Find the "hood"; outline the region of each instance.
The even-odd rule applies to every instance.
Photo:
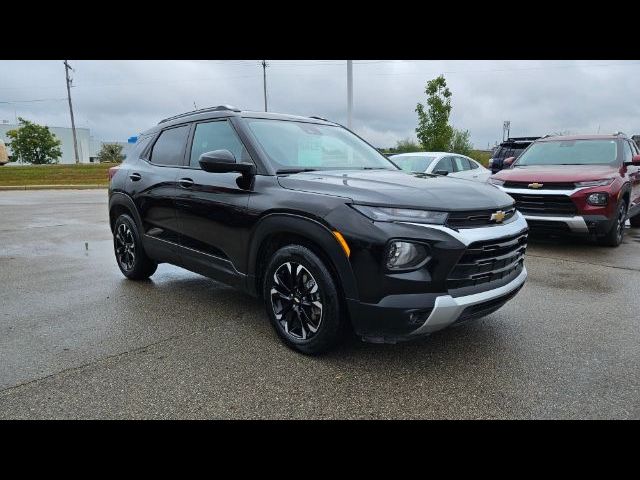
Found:
[[[525,166],[512,168],[503,170],[494,175],[493,177],[501,180],[513,182],[535,182],[546,183],[560,182],[564,183],[597,180],[620,175],[618,167],[606,165],[540,165],[538,166]]]
[[[277,177],[282,188],[350,198],[353,202],[365,204],[440,210],[446,211],[463,210],[475,210],[499,208],[512,205],[513,199],[492,185],[468,180],[422,174],[413,174],[392,170],[334,170],[330,171],[304,172]]]

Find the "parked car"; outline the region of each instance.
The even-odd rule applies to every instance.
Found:
[[[524,261],[528,230],[525,219],[514,208],[512,198],[490,185],[444,177],[406,174],[361,138],[338,124],[317,118],[241,111],[232,107],[222,106],[176,115],[141,134],[132,152],[114,173],[109,186],[109,215],[117,263],[123,275],[135,281],[152,277],[159,263],[170,263],[210,277],[263,299],[274,330],[289,347],[311,355],[331,348],[350,327],[367,342],[393,342],[419,337],[450,325],[494,312],[518,292],[527,277]]]
[[[0,141],[0,166],[5,165],[9,161],[6,147],[3,140],[1,138]]]
[[[541,137],[514,137],[508,139],[500,144],[493,153],[488,165],[492,173],[496,173],[504,168],[509,168],[511,160],[505,164],[505,159],[517,159],[528,146],[534,141]]]
[[[632,226],[640,227],[640,151],[635,143],[622,134],[607,135],[592,135],[547,137],[537,140],[514,162],[512,167],[501,171],[490,178],[490,182],[515,199],[517,209],[524,214],[531,229],[586,235],[595,235],[601,244],[617,247],[623,240],[625,222],[628,217]]]
[[[413,153],[398,154],[388,157],[403,170],[413,173],[428,173],[437,174],[477,181],[486,182],[491,175],[491,171],[482,166],[480,163],[466,156],[458,154],[443,152],[417,152]]]

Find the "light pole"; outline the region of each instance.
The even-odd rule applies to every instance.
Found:
[[[352,123],[353,101],[353,75],[352,60],[347,60],[347,86],[348,106],[347,104],[348,116],[347,125],[349,129],[352,129]]]

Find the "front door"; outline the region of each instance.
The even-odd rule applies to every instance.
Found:
[[[243,281],[243,274],[236,269],[246,254],[246,247],[250,222],[247,215],[247,207],[251,191],[249,187],[242,182],[242,175],[238,173],[216,173],[203,171],[199,165],[199,158],[203,153],[216,150],[228,150],[236,157],[237,162],[252,162],[250,157],[228,118],[195,124],[192,143],[187,155],[188,163],[181,170],[178,176],[176,202],[181,235],[180,239],[182,262],[186,268],[220,280],[233,285]]]

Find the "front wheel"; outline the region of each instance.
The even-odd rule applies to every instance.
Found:
[[[343,321],[339,294],[334,280],[322,260],[308,248],[298,245],[292,245],[281,248],[274,254],[265,272],[263,284],[263,295],[268,315],[275,330],[282,340],[290,347],[302,353],[312,355],[321,353],[334,347],[340,339]]]
[[[619,246],[622,242],[624,234],[627,208],[626,202],[621,201],[618,206],[615,220],[610,230],[605,236],[598,238],[598,241],[601,245],[615,247]]]

